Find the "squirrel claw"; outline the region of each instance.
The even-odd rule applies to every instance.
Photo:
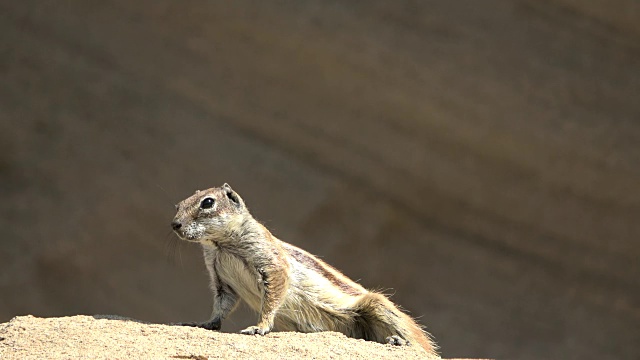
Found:
[[[409,345],[409,342],[403,339],[397,335],[393,335],[386,338],[387,345],[388,344],[397,346],[408,345]]]
[[[257,326],[251,326],[241,331],[242,334],[253,335],[264,335],[269,334],[270,330],[266,328],[261,328]]]

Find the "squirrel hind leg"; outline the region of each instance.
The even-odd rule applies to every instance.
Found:
[[[370,292],[361,296],[361,297],[354,305],[354,312],[356,313],[355,326],[355,335],[366,340],[397,345],[403,345],[406,343],[398,323],[402,320],[396,312],[398,311],[388,299],[380,294]]]
[[[383,295],[372,291],[361,296],[353,306],[353,310],[356,315],[355,320],[353,337],[362,338],[366,340],[395,345],[411,345],[416,344],[425,349],[428,353],[436,355],[436,346],[430,339],[420,326],[410,317],[401,311],[388,299]]]

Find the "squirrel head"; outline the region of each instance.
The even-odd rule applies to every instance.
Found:
[[[227,238],[238,231],[247,216],[250,216],[242,198],[226,183],[220,187],[216,187],[201,191],[197,191],[191,196],[176,205],[177,212],[171,224],[174,231],[181,239],[194,242],[208,243]]]

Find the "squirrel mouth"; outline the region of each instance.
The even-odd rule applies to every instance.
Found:
[[[188,240],[188,236],[185,235],[185,234],[178,230],[173,230],[174,234],[181,240]]]
[[[199,242],[195,235],[189,234],[185,234],[179,231],[174,231],[174,232],[179,239],[184,241],[193,242]]]

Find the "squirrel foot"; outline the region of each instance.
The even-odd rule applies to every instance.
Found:
[[[397,335],[393,335],[386,338],[387,345],[388,344],[398,346],[408,345],[410,344],[409,341],[407,341],[403,339]]]
[[[262,328],[257,326],[250,326],[240,332],[243,334],[252,335],[265,335],[269,333],[271,329],[266,328]]]
[[[220,330],[221,326],[221,322],[219,321],[210,321],[206,322],[184,322],[172,324],[172,325],[183,326],[196,327],[203,328],[209,330],[216,330],[214,331]]]

